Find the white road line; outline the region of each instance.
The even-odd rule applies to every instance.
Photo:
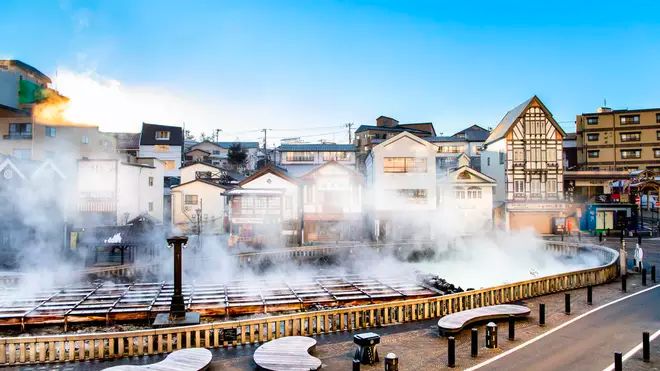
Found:
[[[640,343],[624,355],[622,357],[622,361],[624,361],[631,357],[636,353],[643,347],[643,343]],[[659,330],[650,336],[649,341],[650,342],[652,341],[659,336],[660,336],[660,330]],[[614,363],[612,363],[612,364],[603,370],[603,371],[607,371],[614,370]]]
[[[582,314],[544,333],[521,344],[490,359],[465,370],[468,371],[475,370],[492,363],[508,355],[533,343],[577,321],[589,315],[616,303],[626,300],[638,295],[657,288],[660,287],[660,283],[656,285],[605,304]]]

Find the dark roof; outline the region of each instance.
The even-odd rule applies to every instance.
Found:
[[[117,150],[126,150],[139,149],[140,141],[140,133],[111,133],[117,140]]]
[[[577,138],[577,134],[575,133],[566,133],[565,137],[564,138],[565,142],[567,140],[576,140]]]
[[[365,131],[371,131],[369,130],[377,131],[400,132],[407,131],[413,134],[420,134],[433,135],[430,132],[409,127],[408,128],[398,125],[393,127],[389,127],[369,125],[360,125],[355,132],[356,134]]]
[[[26,111],[22,109],[15,108],[1,104],[0,105],[0,110],[5,110],[10,112],[19,114],[25,116],[29,116],[29,112]]]
[[[458,132],[453,135],[453,137],[459,137],[463,136],[466,141],[485,141],[488,137],[490,135],[490,131],[481,127],[477,125],[473,125],[469,127]]]
[[[183,146],[184,141],[183,138],[183,132],[181,127],[143,123],[142,128],[140,139],[140,145],[166,145]],[[158,131],[170,131],[170,140],[155,140],[155,133]]]
[[[23,62],[19,60],[0,60],[0,62],[4,62],[10,65],[10,66],[14,66],[23,69],[36,75],[40,78],[47,81],[49,83],[53,82],[52,81],[49,77],[34,67]]]
[[[242,148],[247,149],[255,148],[259,148],[259,143],[257,142],[211,142],[213,143],[221,147],[221,148],[228,149],[233,145],[238,143],[239,144],[240,144]]]
[[[431,136],[433,137],[429,137],[423,138],[426,140],[433,143],[440,142],[457,142],[464,141],[464,139],[455,137],[453,136]]]
[[[276,149],[281,152],[284,151],[290,152],[303,151],[338,151],[353,152],[357,150],[356,146],[352,144],[282,144]]]
[[[407,129],[414,128],[412,129],[420,130],[428,132],[435,137],[436,133],[433,124],[430,122],[423,122],[421,123],[414,123],[400,124],[396,126],[407,128],[405,129]]]

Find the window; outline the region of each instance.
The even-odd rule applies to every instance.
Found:
[[[656,139],[659,140],[660,140],[660,130],[658,131],[656,131]]]
[[[198,195],[185,195],[185,204],[188,205],[197,205],[198,203]]]
[[[550,148],[547,152],[547,162],[550,163],[555,163],[557,160],[557,153],[555,149],[554,148]]]
[[[220,151],[218,150],[213,150],[212,153],[214,155],[219,155],[220,153]]]
[[[9,134],[3,137],[6,139],[32,139],[32,123],[11,123],[9,126]]]
[[[639,124],[640,120],[640,116],[638,115],[624,115],[620,116],[620,123],[623,124]]]
[[[148,185],[151,187],[153,187],[154,181],[154,177],[150,177],[152,176],[148,177]]]
[[[267,197],[256,197],[255,199],[255,203],[254,208],[257,209],[263,209],[267,208]]]
[[[525,184],[523,180],[515,180],[514,183],[514,192],[517,193],[524,193],[525,191]]]
[[[620,136],[622,142],[629,142],[640,141],[640,132],[629,132],[627,133],[621,133]]]
[[[169,140],[170,138],[170,132],[168,131],[156,131],[155,134],[155,139],[158,140]]]
[[[211,178],[212,176],[212,172],[210,171],[196,171],[195,174],[195,178],[198,179],[202,179]]]
[[[541,190],[540,189],[540,180],[538,179],[532,179],[531,184],[531,193],[534,194],[539,194]]]
[[[426,158],[406,157],[384,157],[384,173],[423,173],[427,172],[427,163]]]
[[[463,152],[463,146],[453,145],[446,145],[444,146],[440,146],[439,150],[438,151],[442,153],[458,153]]]
[[[154,210],[154,206],[153,202],[148,202],[148,210],[149,212],[153,212]]]
[[[660,123],[660,113],[656,113],[656,123]]]
[[[345,161],[349,159],[349,152],[341,151],[338,151],[334,152],[323,152],[323,160],[326,161]]]
[[[172,170],[176,168],[176,161],[174,160],[162,160],[162,161],[164,164],[164,169],[167,170]]]
[[[599,139],[599,134],[597,133],[589,133],[591,134],[587,134],[587,141],[598,141]]]
[[[481,199],[482,197],[482,192],[481,188],[477,187],[470,187],[469,189],[468,187],[467,195],[468,199]]]
[[[54,127],[49,126],[45,126],[45,136],[50,137],[55,137],[56,135],[56,128]]]
[[[633,159],[640,158],[641,156],[641,149],[634,149],[630,150],[621,150],[621,158],[624,159]]]
[[[656,158],[660,158],[660,148],[655,148],[653,149],[654,153],[654,157]]]
[[[514,158],[514,162],[520,162],[524,161],[524,150],[522,149],[514,149],[513,152]]]
[[[241,198],[241,208],[244,209],[249,209],[253,208],[254,204],[254,197],[244,196],[242,197]]]
[[[587,151],[587,154],[588,158],[598,158],[599,156],[599,150],[589,150],[591,151]]]
[[[84,134],[81,138],[81,143],[84,144],[89,144],[89,137],[85,135]]]
[[[598,124],[598,117],[587,117],[587,124],[590,125],[594,125]]]
[[[170,148],[170,146],[168,145],[155,145],[154,148],[155,152],[169,152]]]
[[[309,162],[314,161],[314,152],[286,152],[286,160],[290,162]]]
[[[557,184],[556,180],[547,180],[546,185],[546,192],[549,193],[556,193],[557,191]]]
[[[490,159],[491,161],[490,157],[487,157],[487,166],[490,166],[491,162]]]
[[[455,192],[455,198],[461,200],[466,198],[465,190],[460,189],[456,189]]]
[[[503,152],[499,152],[499,162],[501,165],[505,163],[504,162],[505,154]]]

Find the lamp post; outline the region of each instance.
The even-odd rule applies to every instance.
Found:
[[[168,246],[172,246],[173,250],[173,272],[174,288],[171,300],[170,309],[169,313],[161,313],[156,316],[153,325],[155,327],[165,327],[196,324],[200,324],[200,314],[195,312],[186,312],[182,289],[182,251],[183,247],[189,239],[185,236],[173,236],[167,238]]]

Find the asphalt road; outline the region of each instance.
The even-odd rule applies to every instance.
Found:
[[[653,289],[617,303],[590,314],[565,327],[480,368],[486,370],[602,370],[613,362],[613,355],[616,351],[625,353],[641,342],[643,331],[656,332],[660,327],[660,285],[656,285]]]

